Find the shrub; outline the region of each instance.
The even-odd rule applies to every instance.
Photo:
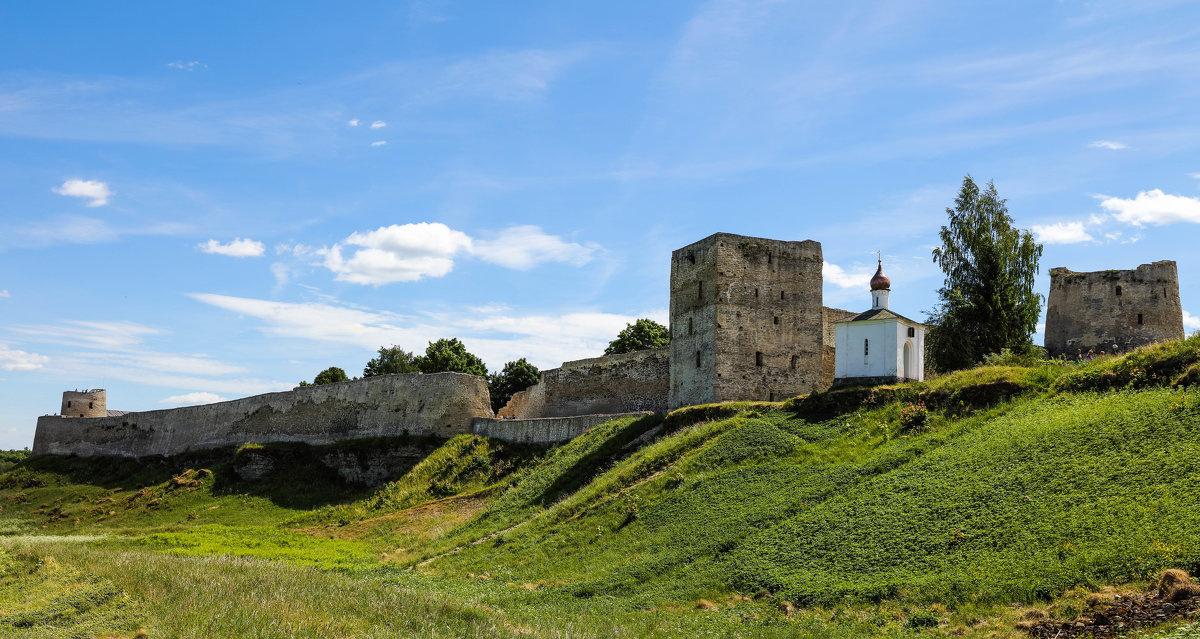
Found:
[[[910,402],[905,406],[901,407],[900,416],[901,431],[904,432],[924,430],[928,423],[929,419],[929,414],[928,410],[923,402],[914,403]]]

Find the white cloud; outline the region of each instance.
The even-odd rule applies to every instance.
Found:
[[[546,234],[538,226],[514,226],[499,232],[493,240],[475,240],[472,247],[473,254],[485,261],[518,270],[525,270],[544,262],[562,262],[578,266],[585,264],[591,260],[593,255],[600,247],[594,244],[583,245],[565,241],[560,237]]]
[[[265,251],[265,247],[262,242],[246,239],[236,238],[227,244],[222,244],[213,238],[196,246],[205,253],[241,258],[248,257],[261,257]]]
[[[869,271],[848,272],[839,266],[828,262],[823,262],[823,276],[826,282],[830,282],[842,288],[851,289],[860,289],[865,290],[869,287],[870,279],[874,273]]]
[[[159,329],[129,322],[68,321],[51,325],[15,326],[11,330],[28,336],[29,340],[64,347],[60,354],[56,354],[51,365],[46,366],[46,372],[63,378],[80,379],[117,379],[159,387],[187,389],[204,388],[217,392],[243,395],[290,389],[294,384],[281,381],[242,377],[247,371],[245,366],[221,361],[203,354],[164,353],[147,348],[143,338],[163,333]],[[43,359],[32,362],[39,365],[47,362]]]
[[[1189,173],[1188,176],[1196,179],[1200,179],[1200,172],[1196,172],[1198,173]]]
[[[86,206],[97,207],[107,204],[113,193],[106,183],[96,180],[67,179],[61,186],[51,189],[56,193],[64,196],[90,199]]]
[[[1183,312],[1183,325],[1186,331],[1190,332],[1193,331],[1200,331],[1200,316],[1195,316],[1185,310]]]
[[[1037,241],[1048,244],[1069,244],[1090,241],[1094,239],[1085,229],[1083,222],[1058,223],[1047,225],[1033,225],[1032,228],[1037,237]]]
[[[417,223],[382,227],[373,231],[351,234],[343,243],[347,245],[361,247],[348,258],[343,257],[340,243],[321,251],[324,256],[324,266],[337,274],[336,280],[362,284],[378,285],[393,282],[415,281],[427,277],[440,277],[450,272],[454,264],[453,258],[458,252],[469,249],[472,242],[470,237],[441,223]]]
[[[167,67],[182,70],[193,71],[197,68],[207,68],[207,65],[197,61],[174,61],[166,64]]]
[[[63,346],[113,350],[125,349],[141,343],[144,337],[164,333],[159,329],[128,321],[90,321],[70,320],[60,324],[15,326],[10,330],[37,338],[41,341]]]
[[[453,269],[456,256],[464,252],[487,262],[514,269],[525,270],[542,263],[557,262],[578,266],[589,262],[600,247],[595,243],[581,244],[567,241],[557,236],[546,234],[538,226],[514,226],[498,232],[491,239],[477,240],[444,224],[423,222],[382,227],[373,231],[354,233],[342,242],[316,252],[324,257],[322,265],[337,274],[336,280],[362,284],[378,285],[395,282],[416,281],[426,277],[442,277]],[[361,247],[357,249],[346,249],[347,245]]]
[[[665,324],[667,320],[666,308],[637,315],[626,315],[596,312],[571,312],[560,314],[519,315],[502,305],[488,305],[449,312],[409,316],[320,302],[292,303],[193,292],[191,297],[201,302],[261,321],[261,331],[267,336],[298,339],[305,342],[318,341],[352,344],[371,352],[385,344],[394,344],[420,353],[428,342],[444,337],[458,337],[495,370],[505,362],[524,357],[539,367],[555,367],[564,361],[601,355],[608,342],[627,324],[640,317],[649,317]]]
[[[372,147],[378,147],[386,145],[388,143],[385,141],[374,141],[370,143],[371,148]]]
[[[211,392],[191,392],[191,393],[169,396],[159,401],[159,403],[179,406],[186,405],[194,405],[209,404],[228,400],[226,398]]]
[[[0,298],[9,298],[11,297],[10,292],[6,289],[2,289],[4,290],[0,290]]]
[[[1179,222],[1200,223],[1200,198],[1195,198],[1176,195],[1169,195],[1158,189],[1140,192],[1132,199],[1117,198],[1113,197],[1105,199],[1100,203],[1102,207],[1113,212],[1117,220],[1139,226],[1146,224],[1163,225]]]
[[[1088,146],[1092,148],[1100,148],[1114,150],[1119,150],[1129,148],[1125,144],[1118,142],[1106,140],[1092,141]]]
[[[347,122],[348,126],[352,127],[356,127],[360,125],[360,121],[356,118],[352,119]]]
[[[372,122],[370,126],[371,129],[380,129],[386,127],[387,123],[381,120],[377,120]]]
[[[50,358],[36,353],[31,353],[19,350],[10,349],[6,345],[0,344],[0,370],[19,372],[23,372],[35,370],[42,368],[46,363],[50,361]]]

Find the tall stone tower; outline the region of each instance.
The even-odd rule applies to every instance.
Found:
[[[1092,272],[1074,272],[1061,266],[1050,270],[1051,281],[1047,308],[1045,347],[1051,356],[1065,355],[1072,356],[1080,349],[1085,353],[1090,349],[1109,350],[1115,344],[1123,351],[1155,342],[1181,338],[1184,333],[1176,263],[1172,261],[1157,261],[1131,270],[1112,270]]]
[[[820,243],[811,240],[792,242],[718,233],[672,252],[670,311],[670,407],[731,400],[779,400],[812,391],[822,385],[823,320],[822,293],[822,253]]]
[[[103,417],[107,416],[106,401],[106,391],[101,388],[81,391],[67,391],[63,393],[60,415],[64,417]]]

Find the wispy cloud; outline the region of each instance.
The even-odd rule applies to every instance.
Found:
[[[387,141],[381,141],[383,140],[379,141],[374,141],[370,143],[371,148],[372,147],[379,147],[383,146],[387,144]]]
[[[198,61],[186,61],[178,60],[166,64],[167,67],[180,70],[193,71],[199,68],[207,68],[207,65]]]
[[[336,280],[378,286],[386,283],[415,281],[428,277],[441,277],[452,271],[457,255],[469,254],[483,261],[518,270],[526,270],[540,264],[550,262],[564,263],[578,266],[587,263],[600,248],[596,243],[579,244],[545,233],[537,226],[516,226],[502,230],[489,239],[476,239],[443,224],[422,222],[382,227],[372,231],[354,233],[341,242],[317,252],[324,257],[322,265],[336,274]]]
[[[444,337],[457,336],[496,370],[505,362],[525,357],[540,367],[554,367],[564,361],[601,355],[609,340],[627,324],[640,317],[648,317],[666,323],[666,309],[657,309],[636,316],[596,312],[578,312],[520,315],[503,305],[491,305],[447,312],[409,316],[324,302],[292,303],[194,292],[191,297],[199,301],[261,322],[259,330],[269,337],[352,344],[369,351],[385,344],[397,344],[409,350],[422,351],[428,342]]]
[[[509,268],[520,270],[527,270],[539,264],[547,262],[557,262],[580,266],[589,262],[600,248],[598,244],[592,243],[585,245],[566,241],[557,236],[546,234],[539,227],[526,225],[512,227],[500,231],[492,240],[474,240],[471,250],[474,255],[485,261]]]
[[[211,239],[204,243],[198,244],[197,248],[206,253],[239,258],[252,257],[261,257],[265,251],[264,243],[246,238],[236,238],[227,244],[222,244],[215,239]]]
[[[387,123],[381,120],[377,120],[372,122],[370,126],[371,129],[380,129],[386,127]]]
[[[196,405],[209,404],[228,400],[226,398],[214,393],[202,391],[170,396],[158,401],[159,403],[179,406],[188,405]]]
[[[1088,146],[1094,148],[1100,148],[1112,150],[1119,150],[1129,148],[1125,144],[1118,142],[1106,140],[1092,141]]]
[[[91,200],[85,205],[91,207],[97,207],[106,205],[113,194],[108,184],[97,180],[68,179],[61,186],[51,189],[56,193],[65,196],[83,198]]]
[[[0,298],[10,298],[11,296],[10,292],[6,289],[2,289],[4,290],[0,290]]]
[[[63,244],[97,244],[115,242],[124,236],[139,235],[177,235],[191,230],[187,224],[168,222],[133,224],[116,226],[102,219],[78,215],[62,215],[22,225],[13,225],[6,234],[0,234],[0,248],[33,248]]]
[[[1086,231],[1084,222],[1059,222],[1054,224],[1044,225],[1033,225],[1032,228],[1037,237],[1037,241],[1048,244],[1070,244],[1091,241],[1095,238]]]
[[[53,324],[13,326],[10,330],[23,336],[26,341],[61,347],[61,353],[55,353],[52,360],[38,355],[17,362],[43,366],[48,373],[75,379],[117,379],[159,387],[190,389],[202,388],[208,391],[243,395],[292,388],[292,383],[248,377],[246,366],[222,361],[203,354],[162,352],[146,346],[146,338],[166,334],[160,329],[128,321],[65,321]]]
[[[360,120],[356,118],[355,119],[348,120],[347,125],[351,127],[358,127],[360,124]]]
[[[1142,226],[1148,224],[1158,226],[1181,222],[1200,223],[1200,198],[1166,194],[1160,189],[1140,192],[1133,199],[1111,197],[1103,200],[1100,206],[1112,212],[1115,219],[1138,226]]]
[[[823,276],[824,280],[845,289],[857,289],[866,290],[868,286],[873,273],[864,269],[852,272],[848,272],[840,266],[827,262],[823,262]]]
[[[11,349],[6,345],[0,343],[0,370],[15,372],[25,372],[39,369],[50,361],[49,357],[35,353]]]

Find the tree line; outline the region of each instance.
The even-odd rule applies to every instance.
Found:
[[[489,374],[488,368],[481,358],[470,352],[458,338],[445,338],[429,342],[423,355],[417,355],[396,345],[379,347],[377,356],[367,361],[362,374],[363,378],[391,374],[456,372],[487,377],[493,412],[497,411],[508,403],[514,394],[538,383],[541,371],[525,358],[507,362],[498,372]],[[652,320],[643,318],[627,325],[607,347],[604,354],[616,354],[666,346],[670,338],[668,328]],[[312,382],[300,381],[299,386],[321,385],[351,380],[341,367],[332,366],[317,374]]]

